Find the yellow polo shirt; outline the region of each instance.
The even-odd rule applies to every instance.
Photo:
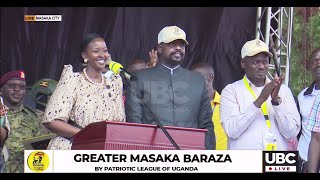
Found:
[[[227,137],[225,132],[220,122],[220,94],[217,92],[215,92],[215,95],[213,100],[211,100],[211,105],[213,112],[212,120],[214,125],[214,131],[216,139],[216,150],[227,150]]]

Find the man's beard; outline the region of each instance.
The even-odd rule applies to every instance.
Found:
[[[182,63],[180,62],[182,61],[176,61],[171,59],[167,62],[172,66],[176,66]]]
[[[182,62],[184,58],[185,57],[181,57],[181,60],[177,60],[173,59],[170,55],[169,59],[168,57],[166,62],[170,65],[173,66],[175,66],[180,65]]]

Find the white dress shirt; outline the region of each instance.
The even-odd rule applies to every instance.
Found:
[[[220,114],[222,126],[223,126],[228,137],[229,149],[234,150],[264,150],[263,140],[265,132],[268,130],[265,119],[261,111],[261,108],[257,108],[253,103],[255,99],[246,87],[242,79],[226,86],[223,90],[221,95]],[[267,105],[268,113],[271,124],[271,130],[277,139],[277,150],[288,150],[288,142],[289,138],[296,136],[300,129],[300,116],[298,111],[292,94],[290,90],[286,85],[282,84],[279,93],[279,97],[281,97],[282,101],[279,106],[273,106],[271,103],[271,95],[267,100]],[[260,93],[255,85],[248,79],[249,85],[258,97]],[[267,78],[266,83],[271,82]]]
[[[310,118],[310,114],[313,103],[317,95],[320,91],[320,90],[316,90],[313,86],[313,90],[311,94],[305,95],[304,96],[305,91],[309,88],[306,88],[299,93],[298,98],[300,113],[302,117],[302,133],[299,139],[298,148],[299,154],[302,159],[307,160],[308,160],[308,153],[309,145],[311,138],[311,131],[307,129],[307,125]]]

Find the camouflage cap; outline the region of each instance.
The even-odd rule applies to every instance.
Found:
[[[32,98],[35,103],[40,104],[46,106],[46,105],[48,101],[48,96],[51,96],[55,90],[57,85],[57,81],[51,79],[43,78],[45,79],[40,79],[40,80],[33,84],[31,91],[31,96]]]

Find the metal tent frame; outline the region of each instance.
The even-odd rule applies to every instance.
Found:
[[[280,73],[285,75],[285,84],[289,86],[290,78],[290,65],[291,43],[292,36],[293,18],[293,7],[258,7],[257,10],[256,36],[257,39],[260,39],[265,42],[270,48],[271,41],[270,43],[270,38],[274,43],[273,50],[275,50],[277,57],[276,55],[275,61],[271,61],[269,65],[269,76],[271,76],[271,71],[275,70],[276,68],[280,70]],[[262,26],[262,22],[265,22],[264,26]],[[264,28],[264,31],[261,29]]]

